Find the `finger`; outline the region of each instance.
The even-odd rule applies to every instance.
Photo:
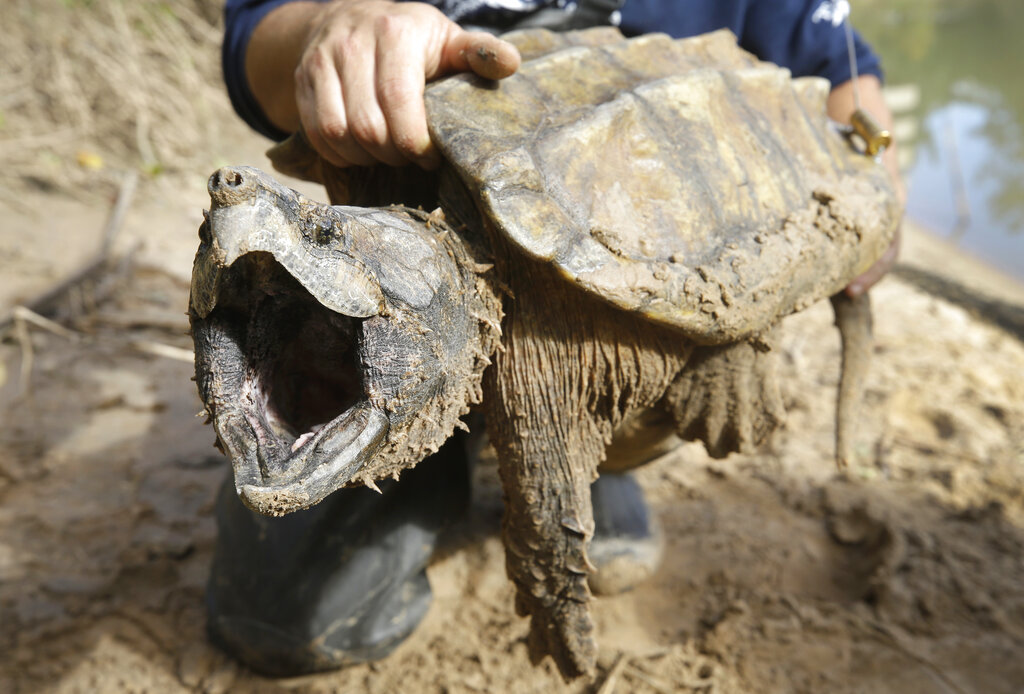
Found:
[[[345,55],[338,55],[339,64],[345,65],[346,69],[341,72],[342,99],[345,106],[348,132],[352,138],[364,151],[375,159],[393,166],[403,166],[411,161],[401,154],[392,140],[389,125],[378,99],[376,84],[376,71],[374,49],[368,48],[366,52],[346,51]]]
[[[889,272],[898,257],[900,244],[900,238],[898,233],[890,246],[876,262],[864,273],[856,278],[846,287],[845,293],[854,299],[867,291]]]
[[[455,71],[472,71],[478,75],[487,79],[498,80],[507,77],[516,72],[521,63],[521,57],[515,46],[490,34],[483,32],[466,32],[461,30],[452,34],[444,47],[440,74]]]
[[[317,52],[301,66],[296,75],[297,103],[299,107],[300,119],[312,146],[326,159],[336,166],[369,165],[375,161],[349,134],[340,81],[334,61],[324,57],[322,53]]]
[[[322,157],[335,166],[343,167],[348,164],[337,155],[321,136],[316,115],[316,101],[314,91],[307,74],[303,69],[297,69],[295,73],[296,103],[302,129],[311,147]]]
[[[425,44],[418,45],[412,40],[404,41],[401,35],[390,36],[388,41],[379,41],[377,49],[376,95],[387,123],[394,146],[403,156],[424,168],[433,169],[439,165],[440,157],[429,138],[423,96],[425,81],[425,66],[424,53],[428,50]]]

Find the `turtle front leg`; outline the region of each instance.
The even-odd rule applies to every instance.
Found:
[[[587,572],[594,570],[585,553],[594,528],[589,490],[604,446],[601,434],[585,422],[568,422],[579,409],[561,400],[551,381],[557,372],[549,371],[546,378],[536,372],[525,383],[515,371],[497,377],[497,399],[488,394],[490,436],[497,450],[505,501],[503,528],[507,572],[517,588],[516,609],[521,616],[531,616],[529,644],[531,658],[535,663],[550,653],[565,679],[593,673],[596,661],[596,642],[588,605],[591,595],[587,582]]]
[[[596,644],[588,604],[591,598],[586,575],[594,569],[587,558],[587,547],[594,530],[590,491],[615,426],[630,413],[654,406],[681,369],[691,349],[675,332],[655,327],[642,318],[621,311],[570,286],[551,268],[522,259],[498,245],[495,254],[496,271],[509,280],[502,345],[485,377],[485,402],[490,437],[498,454],[505,500],[503,527],[507,572],[517,587],[517,611],[531,617],[530,648],[534,660],[550,653],[566,679],[592,673],[596,666]]]

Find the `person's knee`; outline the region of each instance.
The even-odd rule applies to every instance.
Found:
[[[442,528],[463,513],[468,498],[468,468],[462,448],[454,442],[397,481],[381,483],[382,495],[367,489],[340,489],[316,507],[279,518],[264,517],[245,508],[235,494],[229,477],[216,501],[218,535],[207,591],[208,631],[212,640],[250,668],[269,675],[287,676],[331,669],[384,657],[410,635],[425,615],[432,597],[425,569]]]

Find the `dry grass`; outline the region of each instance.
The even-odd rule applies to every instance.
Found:
[[[151,175],[184,171],[205,163],[225,121],[235,122],[221,83],[219,53],[221,37],[220,1],[206,0],[5,0],[4,29],[0,34],[0,54],[5,67],[0,73],[0,189],[13,196],[23,184],[74,190],[114,177],[119,170],[134,169]]]

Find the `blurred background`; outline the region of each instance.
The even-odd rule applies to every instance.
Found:
[[[887,98],[897,117],[895,132],[901,151],[901,163],[908,185],[907,218],[1020,279],[1024,279],[1024,14],[1024,1],[1008,0],[852,0],[852,21],[882,56],[886,70]]]

